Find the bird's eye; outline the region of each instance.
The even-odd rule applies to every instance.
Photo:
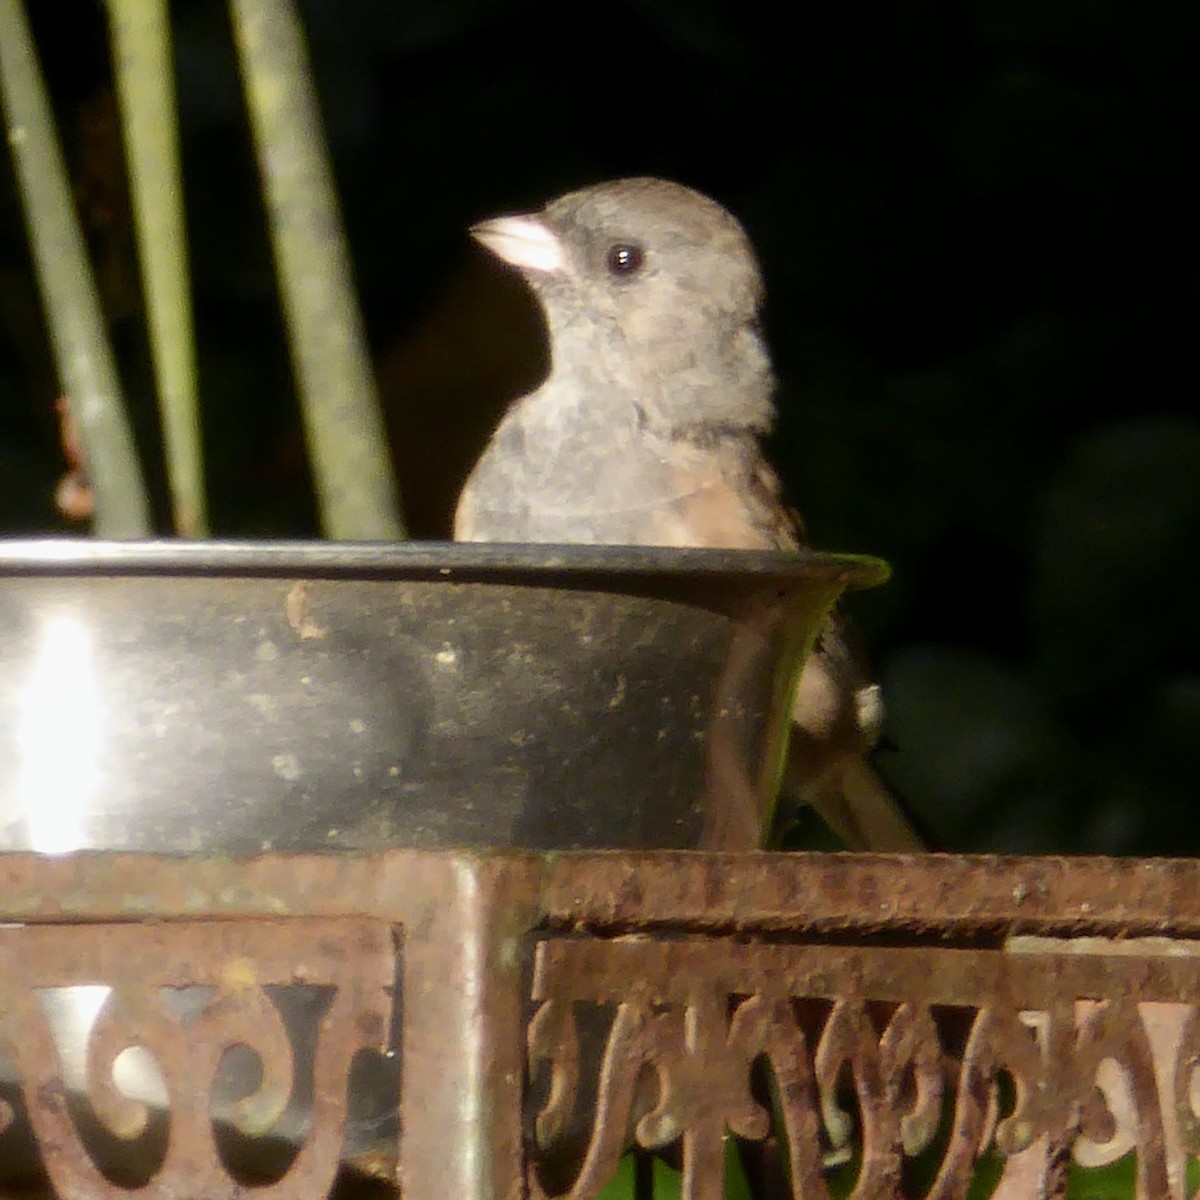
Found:
[[[617,243],[610,247],[607,253],[606,264],[610,273],[616,276],[630,276],[639,271],[644,262],[644,252],[641,246],[634,243]]]

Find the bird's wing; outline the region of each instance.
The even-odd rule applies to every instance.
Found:
[[[722,438],[715,446],[696,445],[683,441],[672,443],[666,450],[672,465],[672,494],[655,514],[659,544],[737,549],[793,549],[801,545],[792,515],[782,503],[779,478],[763,457],[754,438]]]

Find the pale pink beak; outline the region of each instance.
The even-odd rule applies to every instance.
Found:
[[[559,273],[565,270],[566,258],[560,238],[536,215],[517,215],[489,219],[472,226],[470,230],[471,236],[488,250],[504,261],[520,269],[541,273]]]

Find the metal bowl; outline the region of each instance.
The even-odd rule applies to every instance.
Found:
[[[548,546],[151,543],[0,542],[0,850],[144,850],[169,853],[352,850],[397,846],[482,845],[537,848],[743,848],[758,845],[778,775],[790,684],[816,626],[843,588],[878,583],[886,570],[877,560],[831,555]]]
[[[169,853],[342,852],[398,846],[741,849],[758,846],[769,817],[786,738],[791,688],[807,645],[842,589],[879,582],[886,570],[878,561],[846,556],[554,546],[107,543],[74,541],[0,544],[0,851],[144,850]],[[88,1048],[113,979],[42,990],[66,1093],[89,1113]],[[343,1153],[368,1157],[394,1142],[397,1062],[381,1060],[378,1077],[358,1088]],[[314,990],[290,988],[274,999],[295,1047],[298,1078],[312,1078]],[[112,1071],[119,1090],[162,1116],[169,1102],[154,1064],[122,1054]],[[238,1100],[257,1088],[258,1067],[232,1061],[214,1085],[212,1117],[219,1125],[236,1119]],[[284,1144],[304,1141],[310,1102],[300,1090],[272,1132]],[[33,1168],[32,1144],[9,1130],[0,1178]],[[22,1093],[0,1043],[0,1110],[16,1111]]]

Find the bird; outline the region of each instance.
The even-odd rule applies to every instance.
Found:
[[[789,551],[807,546],[800,518],[784,503],[780,479],[760,444],[775,418],[775,376],[759,320],[765,288],[756,253],[741,223],[719,203],[681,183],[641,176],[602,182],[557,197],[535,212],[490,218],[470,227],[473,239],[523,277],[541,306],[549,341],[550,366],[543,381],[508,407],[464,483],[454,515],[454,538],[460,541],[609,544]],[[820,631],[796,683],[785,789],[814,808],[850,850],[920,852],[924,844],[870,761],[884,714],[879,686],[870,679],[844,619],[835,613]]]

